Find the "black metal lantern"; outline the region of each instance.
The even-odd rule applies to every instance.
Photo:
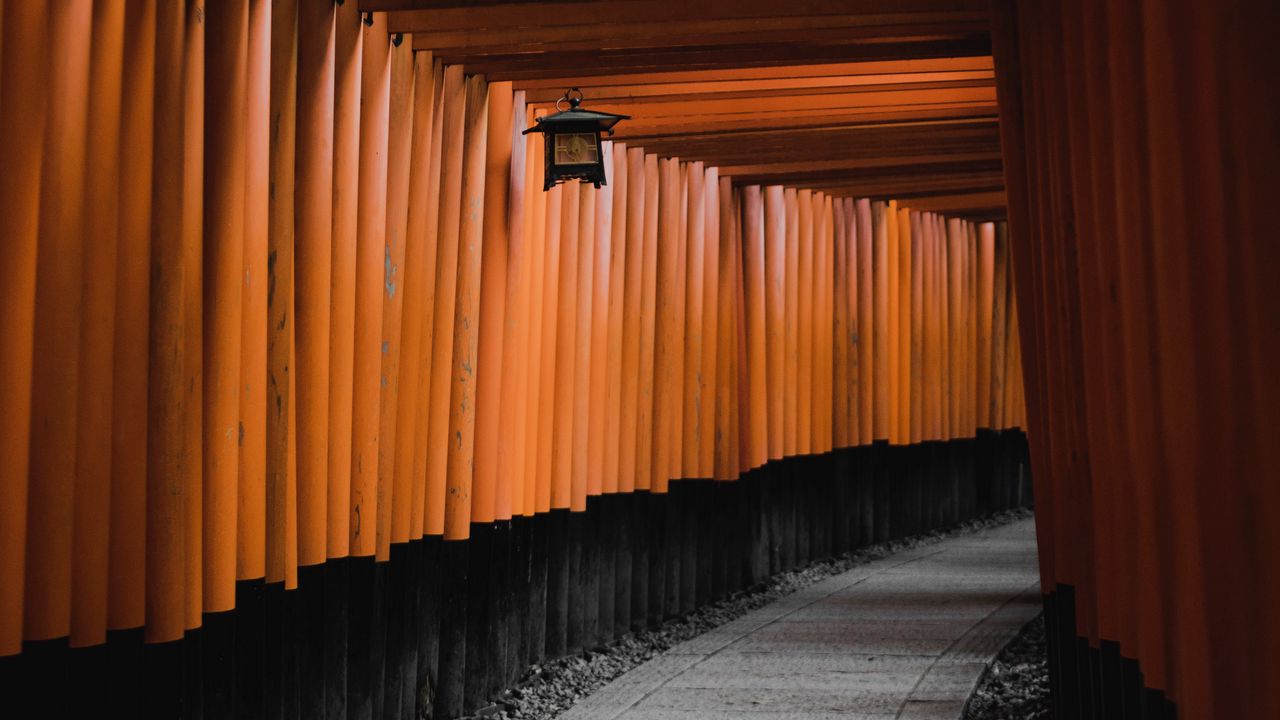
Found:
[[[614,125],[630,116],[586,110],[579,108],[584,96],[578,88],[571,88],[555,105],[560,111],[562,103],[568,102],[569,109],[536,119],[537,125],[525,130],[524,135],[535,131],[545,135],[544,192],[560,182],[575,180],[592,183],[598,188],[607,184],[601,140],[601,133],[612,135]]]

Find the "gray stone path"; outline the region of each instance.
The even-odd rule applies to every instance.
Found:
[[[725,720],[736,717],[751,720],[956,720],[987,663],[1041,609],[1033,521],[1027,520],[903,552],[860,566],[799,591],[686,642],[628,672],[559,717],[568,720]]]

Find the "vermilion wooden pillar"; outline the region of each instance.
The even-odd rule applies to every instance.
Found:
[[[329,345],[332,218],[335,43],[334,8],[321,3],[300,2],[298,17],[298,62],[295,209],[296,377],[298,563],[309,566],[323,562],[327,554],[327,483],[329,384]]]
[[[373,114],[383,102],[375,84],[363,98],[362,65],[364,27],[357,9],[342,5],[337,8],[335,26],[335,65],[331,269],[330,277],[329,388],[327,467],[327,558],[344,557],[350,552],[352,499],[353,427],[352,423],[357,301],[358,220],[360,184],[362,107],[367,103]],[[385,79],[385,68],[374,67],[371,74]],[[372,124],[365,132],[374,133],[378,130]],[[375,192],[376,188],[368,188],[362,192]]]
[[[356,231],[354,253],[352,389],[350,410],[334,409],[340,416],[350,412],[351,472],[344,511],[350,539],[350,554],[359,558],[378,554],[388,516],[379,481],[383,306],[386,247],[388,122],[390,99],[390,42],[376,27],[380,16],[375,16],[375,28],[361,26],[360,96],[359,111],[358,183],[346,189],[356,189]],[[333,490],[342,492],[345,484],[338,479]]]
[[[446,479],[448,471],[449,434],[448,429],[457,273],[458,233],[462,187],[462,152],[464,139],[466,103],[463,70],[462,66],[447,66],[443,76],[443,111],[437,252],[430,389],[430,410],[426,473],[427,481],[425,530],[429,534],[442,535],[445,529]]]
[[[41,135],[46,116],[47,66],[44,62],[45,45],[43,39],[47,9],[38,3],[6,4],[0,53],[0,156],[7,171],[0,176],[0,225],[9,241],[0,246],[3,301],[0,305],[0,331],[5,339],[0,355],[0,401],[4,426],[0,439],[5,456],[11,459],[0,472],[0,491],[4,506],[13,509],[0,519],[0,572],[6,580],[0,587],[0,651],[6,655],[20,652],[22,635],[28,487],[32,353],[42,144],[30,140]],[[18,100],[32,103],[28,108]]]
[[[409,540],[411,487],[409,475],[396,473],[397,417],[402,345],[406,272],[405,268],[410,166],[414,109],[414,54],[411,48],[412,37],[403,36],[399,45],[390,42],[390,93],[388,109],[385,239],[382,255],[381,299],[383,308],[379,350],[378,489],[379,494],[378,531],[379,559],[389,559],[390,543],[403,543]],[[374,35],[381,44],[384,34],[379,33]]]
[[[767,395],[766,416],[768,431],[768,459],[782,459],[784,446],[784,412],[786,333],[785,325],[786,221],[784,192],[780,185],[764,187],[764,283]]]
[[[814,451],[814,422],[816,414],[814,406],[814,391],[816,371],[814,360],[814,342],[817,330],[814,316],[815,260],[815,225],[813,191],[803,189],[797,194],[796,205],[797,222],[796,227],[796,315],[795,352],[797,356],[797,376],[796,383],[797,405],[797,433],[796,452],[807,454]]]
[[[98,269],[85,275],[79,361],[75,503],[73,525],[72,576],[77,591],[72,597],[71,642],[73,646],[96,645],[106,640],[111,469],[112,363],[101,361],[114,355],[116,260],[118,229],[120,150],[120,117],[123,67],[124,3],[101,3],[93,9],[92,32],[96,40],[91,50],[87,105],[87,150],[84,196],[85,267]],[[181,630],[183,615],[182,544],[178,543],[169,552],[178,558],[176,577],[164,577],[160,583],[177,599],[173,624]],[[181,422],[167,422],[155,435],[170,441],[172,460],[181,460]],[[182,365],[179,361],[167,376],[167,388],[180,396],[182,388]],[[181,277],[181,235],[173,232],[170,247],[179,250],[171,256],[174,275]],[[168,139],[177,138],[177,150],[181,151],[180,88],[173,99],[179,112]],[[180,79],[182,24],[178,12],[176,61],[170,75]],[[170,532],[182,538],[182,508],[180,494],[175,512],[165,514],[178,523]],[[181,337],[182,328],[180,319],[169,324],[171,337]],[[171,294],[173,309],[182,312],[180,291]],[[170,401],[169,407],[180,417],[181,401]],[[181,483],[181,474],[170,464],[171,475]],[[180,181],[176,186],[180,218]],[[173,164],[180,177],[181,160]]]
[[[152,163],[155,67],[156,9],[151,3],[126,4],[121,132],[121,169],[115,315],[117,319],[113,350],[112,477],[110,550],[108,564],[108,628],[137,628],[145,623],[145,523],[137,522],[139,508],[145,503],[146,447],[141,435],[132,429],[145,425],[147,368],[146,364],[147,330],[145,319],[149,306],[148,258],[150,250]],[[200,353],[201,322],[188,324],[188,353]],[[201,275],[201,253],[187,254],[187,275]],[[187,440],[195,447],[201,446],[200,423],[194,423]],[[204,513],[191,519],[193,534],[203,534]],[[199,225],[183,228],[195,233],[188,250],[199,249]],[[200,145],[204,141],[201,124],[186,141]],[[200,180],[198,176],[192,189],[196,208],[200,203]],[[185,311],[199,318],[200,300],[196,299]],[[199,387],[202,378],[197,373],[186,379]],[[194,564],[197,570],[203,567],[203,558]]]
[[[73,528],[75,491],[77,391],[80,331],[83,320],[82,289],[85,250],[83,197],[86,153],[86,114],[90,73],[88,47],[66,52],[49,50],[48,62],[48,112],[46,125],[26,141],[44,146],[39,201],[39,251],[36,263],[34,357],[31,387],[30,485],[27,500],[27,535],[33,540],[26,543],[24,635],[26,640],[45,640],[68,636],[71,622]],[[47,33],[88,33],[93,17],[88,4],[51,7]],[[140,495],[146,485],[141,477],[136,484]],[[137,191],[149,196],[149,183]]]
[[[185,343],[189,325],[200,326],[201,317],[188,317],[185,296],[193,284],[198,293],[199,279],[188,277],[184,215],[187,192],[183,61],[187,18],[183,7],[177,4],[160,8],[157,16],[154,137],[155,166],[152,195],[150,276],[152,280],[149,332],[148,437],[146,592],[147,640],[164,642],[179,639],[189,624],[188,580],[200,572],[199,545],[192,554],[187,547],[188,504],[199,504],[187,494],[191,475],[200,480],[200,467],[192,467],[191,457],[199,457],[198,448],[187,447],[187,374],[192,363],[199,367],[198,346],[191,348]],[[201,603],[196,603],[194,617],[198,625]]]
[[[269,137],[269,180],[274,190],[268,201],[268,248],[275,261],[268,265],[268,282],[276,291],[268,294],[266,461],[266,506],[267,528],[266,578],[269,583],[285,582],[296,562],[296,515],[291,498],[296,497],[296,448],[291,417],[295,402],[294,385],[294,216],[297,56],[297,10],[295,2],[286,1],[273,4],[269,111],[273,131]]]

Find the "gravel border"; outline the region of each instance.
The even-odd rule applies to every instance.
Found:
[[[1001,652],[993,663],[984,672],[968,701],[963,716],[964,720],[1046,720],[1052,716],[1044,618],[1041,614],[1024,626],[1020,632]]]
[[[863,564],[901,551],[934,544],[946,539],[1025,519],[1033,515],[1030,509],[1016,509],[973,520],[944,531],[936,531],[905,539],[881,544],[811,563],[807,566],[778,574],[761,584],[654,628],[630,634],[608,645],[531,667],[516,687],[504,692],[495,704],[470,717],[509,720],[550,720],[621,675],[676,645],[805,587]]]

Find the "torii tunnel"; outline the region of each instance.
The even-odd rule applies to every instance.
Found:
[[[579,652],[686,613],[808,561],[1034,503],[1055,710],[1059,718],[1280,718],[1280,309],[1273,284],[1280,275],[1280,7],[1271,2],[1163,0],[0,0],[0,697],[7,717],[436,718],[469,714],[534,664]],[[585,109],[630,115],[601,146],[607,184],[565,183],[543,192],[543,135],[523,133],[571,87],[582,88]]]

